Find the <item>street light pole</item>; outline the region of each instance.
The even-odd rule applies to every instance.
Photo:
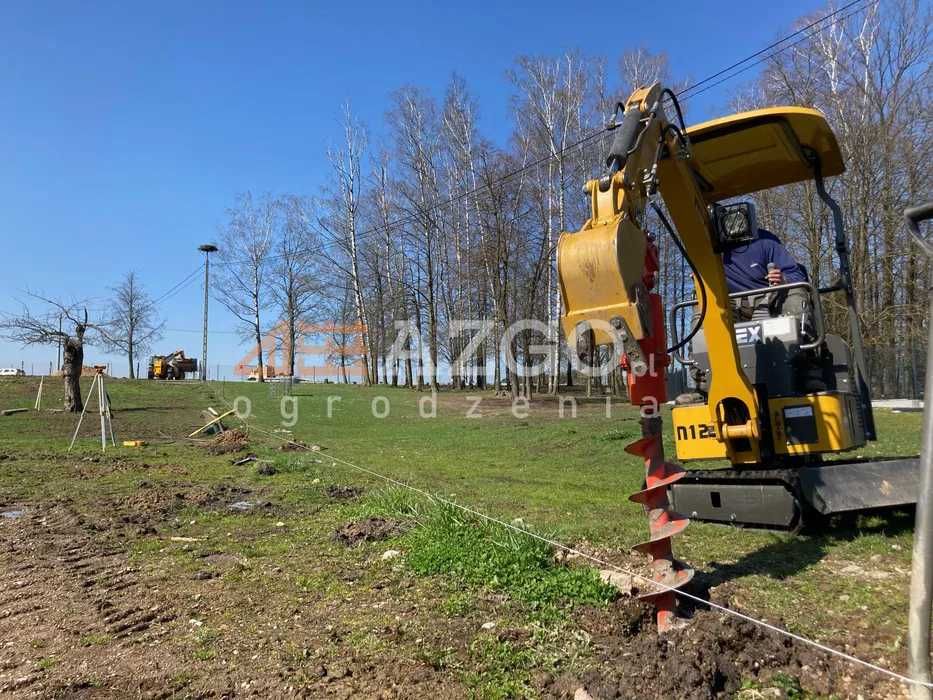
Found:
[[[203,334],[202,355],[199,374],[201,381],[206,381],[207,377],[208,328],[208,311],[209,289],[209,254],[218,250],[217,246],[210,244],[203,244],[197,249],[205,253],[205,264],[203,314]]]

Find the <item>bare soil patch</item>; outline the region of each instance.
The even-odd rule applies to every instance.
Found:
[[[191,564],[175,569],[167,559],[155,566],[134,560],[126,543],[145,533],[170,530],[177,509],[193,504],[229,508],[232,500],[252,494],[248,489],[220,484],[166,487],[146,486],[129,498],[77,503],[67,498],[46,502],[4,504],[0,534],[0,697],[56,698],[277,697],[460,698],[466,693],[456,677],[408,655],[390,659],[362,650],[353,635],[369,634],[376,644],[413,643],[408,637],[425,637],[424,625],[411,618],[420,606],[421,591],[410,585],[393,592],[386,580],[371,589],[355,588],[355,598],[328,598],[295,586],[294,576],[329,576],[352,583],[364,574],[324,558],[277,567],[205,545],[163,539],[165,551],[190,550]],[[396,527],[388,522],[359,530],[365,537],[379,537]],[[244,593],[242,577],[264,590],[260,597]]]
[[[357,499],[363,492],[362,488],[352,486],[336,485],[328,485],[325,490],[326,495],[331,499],[337,501],[347,501]]]
[[[0,523],[0,640],[0,695],[11,694],[42,697],[68,695],[76,691],[112,687],[143,697],[165,697],[174,689],[170,663],[160,642],[179,614],[168,596],[147,584],[139,569],[131,564],[122,548],[90,523],[67,502],[26,506],[22,517]]]
[[[659,637],[656,629],[653,608],[638,601],[622,598],[608,610],[589,610],[581,617],[580,627],[591,635],[597,661],[593,669],[578,676],[566,674],[546,684],[542,691],[546,696],[568,698],[583,687],[594,700],[625,698],[682,698],[686,700],[709,700],[733,697],[746,681],[758,679],[766,683],[777,674],[800,678],[806,691],[832,697],[901,697],[902,689],[880,677],[842,664],[824,653],[754,624],[716,611],[697,610],[684,627]]]
[[[214,455],[226,454],[245,450],[248,446],[248,435],[244,431],[237,429],[233,429],[222,432],[212,439],[208,444],[206,448],[208,453]]]
[[[333,539],[348,547],[357,545],[363,542],[386,540],[403,532],[406,524],[401,521],[376,517],[371,517],[363,520],[345,523],[333,533]]]

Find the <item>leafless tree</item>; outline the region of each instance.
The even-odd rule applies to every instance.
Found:
[[[262,315],[269,305],[266,297],[271,255],[279,213],[279,205],[269,197],[264,197],[256,202],[248,192],[238,197],[236,206],[228,212],[228,221],[222,233],[223,243],[220,247],[218,273],[214,278],[215,296],[237,319],[240,331],[256,343],[258,366],[258,381],[264,381],[264,363],[262,343],[263,330]]]
[[[64,380],[64,409],[69,412],[81,412],[84,406],[81,392],[80,381],[84,359],[84,348],[87,332],[95,327],[89,323],[87,308],[82,302],[69,304],[30,293],[35,304],[45,308],[42,313],[35,314],[25,304],[21,314],[4,317],[0,324],[0,332],[5,338],[25,345],[53,345],[62,344],[63,351],[61,372]]]
[[[688,86],[689,82],[685,77],[676,78],[672,75],[667,54],[663,52],[656,53],[642,47],[623,52],[618,63],[618,72],[621,79],[620,91],[614,101],[625,100],[632,92],[641,87],[649,86],[656,82],[660,82],[671,89],[676,93],[682,91]]]
[[[101,344],[110,351],[125,354],[128,361],[129,379],[136,378],[135,361],[138,356],[147,352],[153,342],[160,337],[164,328],[164,323],[160,322],[158,311],[150,296],[138,281],[135,272],[129,271],[117,286],[111,289],[112,294],[106,319],[99,330]]]
[[[389,177],[390,160],[387,152],[383,151],[374,172],[373,194],[376,207],[373,226],[379,230],[378,245],[373,245],[373,268],[377,271],[376,280],[384,279],[378,289],[380,333],[384,349],[394,344],[394,321],[406,317],[405,269],[399,244],[395,239],[392,221],[396,211],[394,189]],[[399,359],[385,356],[385,383],[391,382],[393,386],[397,386],[400,372]],[[405,361],[406,378],[405,386],[412,387],[412,361],[409,355]]]
[[[338,271],[348,278],[361,331],[363,348],[362,359],[366,385],[374,382],[374,376],[371,372],[372,349],[368,330],[367,296],[364,289],[361,249],[359,239],[361,189],[363,185],[362,162],[366,146],[366,131],[352,114],[349,105],[345,105],[343,112],[343,142],[340,148],[329,149],[328,158],[332,166],[334,178],[326,205],[326,210],[318,220],[329,242],[335,245],[327,251],[328,262]]]
[[[517,117],[517,138],[526,142],[530,151],[550,156],[543,166],[540,181],[545,205],[544,236],[540,239],[548,260],[544,277],[547,323],[555,338],[560,337],[557,326],[562,306],[557,280],[557,264],[556,241],[561,232],[567,230],[568,218],[566,193],[568,178],[579,180],[579,174],[573,173],[570,146],[581,138],[585,127],[584,115],[587,96],[592,93],[591,78],[593,65],[576,53],[568,53],[556,58],[519,57],[510,77],[518,93],[513,100]],[[549,372],[549,392],[557,391],[558,357],[555,353]]]
[[[359,327],[355,322],[355,313],[354,304],[351,300],[353,295],[349,288],[345,288],[331,306],[331,311],[333,322],[328,328],[326,341],[327,353],[326,361],[340,367],[343,383],[349,384],[348,368],[361,357],[362,340]]]
[[[290,377],[295,375],[296,350],[303,323],[310,321],[321,300],[322,283],[318,264],[320,248],[313,223],[315,215],[308,199],[290,195],[281,198],[279,202],[281,217],[276,239],[272,248],[273,254],[268,281],[268,289],[280,319],[281,338],[276,339],[284,352],[287,371]]]
[[[439,271],[443,218],[448,214],[441,204],[442,177],[439,170],[439,123],[436,103],[420,89],[407,87],[396,92],[388,119],[395,143],[398,166],[398,181],[399,205],[412,222],[407,232],[410,254],[407,262],[413,269],[415,283],[409,286],[414,322],[422,338],[422,318],[426,316],[428,324],[427,332],[430,386],[434,390],[438,389],[439,289]]]

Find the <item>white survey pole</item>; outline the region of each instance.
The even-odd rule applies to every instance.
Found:
[[[931,606],[933,599],[933,512],[931,508],[931,491],[933,487],[933,287],[929,291],[928,339],[924,403],[923,431],[920,464],[920,480],[913,542],[908,635],[909,667],[911,678],[919,682],[911,687],[911,700],[933,700],[930,658]],[[924,252],[933,259],[933,246],[921,233],[918,223],[933,217],[933,201],[923,205],[906,210],[905,214],[910,232]]]

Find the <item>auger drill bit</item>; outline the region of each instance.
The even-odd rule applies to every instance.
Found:
[[[652,580],[661,586],[642,594],[639,598],[653,603],[657,609],[657,623],[659,633],[664,633],[676,626],[676,594],[674,590],[686,585],[693,577],[694,571],[672,555],[671,538],[684,531],[690,520],[672,510],[667,497],[667,488],[684,476],[684,469],[665,461],[661,435],[661,416],[653,416],[641,419],[642,438],[626,447],[627,453],[644,457],[646,469],[646,488],[629,496],[629,500],[643,505],[647,511],[649,522],[649,539],[632,548],[647,555],[651,558]]]

